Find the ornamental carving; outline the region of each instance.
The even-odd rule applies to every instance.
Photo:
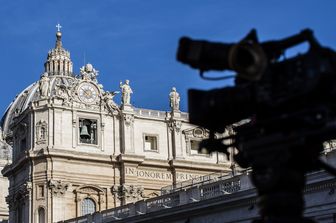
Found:
[[[61,76],[53,77],[55,76],[50,76],[46,73],[42,75],[40,80],[38,83],[38,88],[33,99],[36,101],[35,106],[42,106],[46,104],[42,102],[38,103],[39,99],[44,98],[50,98],[49,103],[59,106],[64,106],[73,108],[100,111],[104,110],[112,114],[118,114],[119,110],[119,106],[113,100],[118,91],[110,92],[104,92],[103,87],[97,80],[98,71],[94,69],[90,63],[81,68],[81,74],[77,77]],[[128,89],[129,85],[125,83],[122,88],[127,102],[125,105],[130,105],[130,99],[131,89]],[[20,114],[19,110],[16,114]]]
[[[209,130],[205,129],[201,127],[196,127],[198,128],[188,129],[183,131],[184,135],[185,133],[186,139],[194,138],[203,139],[210,137],[209,136]]]
[[[122,184],[124,185],[113,185],[111,189],[112,193],[116,195],[120,199],[125,199],[129,201],[132,200],[139,200],[145,198],[144,192],[144,188],[141,186],[132,185],[128,185]]]
[[[69,106],[71,105],[74,98],[73,96],[74,94],[73,90],[75,85],[78,81],[74,81],[73,79],[67,78],[56,78],[54,82],[52,93],[52,97],[58,100],[61,100],[62,102],[61,104],[65,106]]]
[[[71,95],[71,91],[70,87],[67,86],[63,84],[56,84],[55,87],[55,97],[56,97],[63,100],[63,104],[65,105],[69,105],[70,103]]]
[[[105,103],[107,109],[112,115],[114,112],[115,111],[120,111],[119,107],[118,106],[114,101],[113,99],[115,95],[119,93],[118,91],[111,92],[107,91],[106,91],[103,96],[103,99]]]
[[[182,126],[182,122],[178,120],[170,120],[168,124],[171,131],[181,132],[180,131]]]
[[[27,182],[23,184],[22,184],[15,193],[16,194],[11,194],[7,196],[6,197],[6,201],[9,206],[10,210],[17,202],[21,202],[23,199],[28,198],[32,188],[32,184],[31,182]]]
[[[125,124],[129,126],[129,125],[133,124],[134,120],[134,115],[132,114],[124,114],[124,118]]]
[[[84,80],[91,80],[95,82],[96,83],[97,83],[97,79],[96,79],[98,75],[99,71],[93,68],[92,64],[86,64],[86,65],[80,68],[81,79],[82,78]]]
[[[36,144],[46,144],[48,136],[48,126],[46,121],[41,121],[40,119],[40,121],[36,123]]]
[[[126,197],[134,198],[139,199],[137,198],[142,198],[144,197],[143,192],[144,194],[144,188],[142,186],[138,186],[130,185],[128,186],[126,186]]]
[[[67,183],[65,183],[60,180],[49,180],[48,185],[49,189],[53,190],[52,191],[52,194],[55,196],[60,196],[64,195],[67,190],[69,186],[69,184]]]
[[[27,182],[23,184],[19,187],[18,193],[17,191],[17,195],[20,195],[22,197],[27,197],[32,188],[32,184],[31,182]]]

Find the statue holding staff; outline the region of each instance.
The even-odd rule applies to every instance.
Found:
[[[124,85],[121,80],[120,83],[120,87],[122,94],[122,104],[125,105],[130,105],[130,101],[131,95],[133,92],[130,86],[129,85],[129,80],[125,80],[125,81]]]

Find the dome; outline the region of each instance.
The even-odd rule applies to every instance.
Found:
[[[4,137],[5,139],[8,135],[12,135],[9,131],[9,127],[15,117],[19,116],[21,113],[27,109],[35,94],[37,90],[38,86],[37,81],[29,86],[16,96],[14,99],[7,108],[5,113],[2,118],[1,123],[1,127],[3,131]]]
[[[6,110],[5,114],[1,120],[1,127],[3,131],[4,138],[6,138],[12,134],[9,127],[13,122],[13,120],[21,114],[28,108],[33,104],[31,103],[39,99],[40,99],[39,85],[39,81],[36,81],[25,89],[15,97]],[[58,87],[61,85],[65,87],[69,87],[72,86],[76,79],[72,77],[66,76],[57,75],[48,77],[50,80],[50,97],[56,96]]]
[[[73,71],[73,67],[72,62],[70,58],[70,52],[66,50],[62,47],[62,39],[61,41],[62,34],[60,31],[60,24],[56,33],[56,41],[55,48],[51,49],[48,53],[46,62],[44,64],[45,69],[45,73],[41,77],[41,81],[43,77],[48,80],[50,86],[50,96],[52,96],[51,93],[55,92],[55,81],[56,79],[61,82],[62,87],[69,85],[69,80],[74,80]],[[3,133],[5,139],[9,136],[11,136],[11,131],[10,133],[9,127],[15,118],[19,116],[22,113],[30,106],[32,102],[40,98],[39,85],[39,80],[29,86],[16,96],[12,102],[8,107],[0,123]]]
[[[72,62],[70,58],[70,52],[66,50],[62,47],[62,42],[61,40],[62,34],[59,30],[60,26],[57,26],[58,30],[56,34],[56,41],[55,48],[48,52],[47,59],[44,65],[45,69],[43,74],[41,75],[40,80],[33,83],[16,96],[12,102],[11,102],[1,120],[0,124],[4,141],[10,143],[12,137],[11,124],[14,123],[15,119],[28,109],[34,106],[34,102],[40,100],[46,100],[51,104],[51,99],[56,98],[63,101],[63,105],[67,106],[71,106],[71,103],[82,103],[76,94],[76,90],[79,84],[83,82],[91,82],[91,84],[96,90],[98,96],[95,105],[91,104],[87,106],[93,109],[99,109],[100,98],[104,92],[101,85],[98,82],[96,78],[98,74],[98,71],[94,69],[93,64],[88,64],[81,68],[81,75],[76,77],[73,73],[73,69]]]

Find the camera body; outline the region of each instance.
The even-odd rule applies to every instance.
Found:
[[[213,43],[205,41],[196,41],[186,38],[181,38],[177,57],[179,61],[202,71],[215,70],[233,70],[237,72],[234,86],[206,91],[191,89],[188,93],[188,103],[191,123],[205,127],[216,132],[223,132],[226,126],[241,120],[252,117],[262,122],[283,115],[311,109],[322,106],[333,107],[336,98],[334,87],[336,83],[336,53],[328,48],[321,47],[310,30],[305,30],[294,36],[278,41],[259,43],[256,36],[256,32],[252,30],[245,38],[236,44]],[[285,50],[307,40],[311,46],[307,52],[288,59],[279,59]]]
[[[323,168],[336,176],[336,169],[324,163],[319,159],[319,155],[323,150],[323,142],[335,138],[336,134],[336,54],[333,50],[321,46],[315,39],[311,30],[305,30],[298,34],[278,41],[258,42],[256,33],[253,29],[245,38],[236,44],[214,43],[206,41],[195,41],[188,38],[181,38],[177,56],[179,61],[204,72],[210,70],[231,70],[236,71],[235,86],[216,89],[205,91],[192,89],[188,91],[189,117],[191,123],[210,129],[210,138],[201,142],[201,147],[207,148],[209,152],[216,151],[223,152],[229,155],[228,148],[235,147],[239,152],[232,157],[243,168],[252,167],[251,179],[258,192],[258,202],[261,218],[253,222],[271,223],[276,222],[314,222],[302,216],[304,205],[303,190],[305,183],[305,174],[309,171],[317,170]],[[283,52],[289,48],[306,41],[310,44],[309,50],[305,53],[288,59],[280,59]],[[223,133],[228,126],[233,126],[234,134],[223,138],[218,138],[215,133]],[[230,140],[231,144],[223,143]],[[239,122],[246,119],[251,121]]]

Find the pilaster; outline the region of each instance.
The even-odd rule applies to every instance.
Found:
[[[172,110],[170,119],[168,121],[168,126],[170,130],[171,139],[172,143],[172,151],[173,159],[184,159],[185,156],[186,158],[186,152],[187,151],[183,150],[182,141],[182,136],[181,127],[182,125],[181,112],[176,110]]]
[[[121,112],[121,152],[124,154],[129,154],[129,153],[133,154],[135,153],[134,142],[134,111],[133,106],[125,104],[127,105],[122,105]]]

